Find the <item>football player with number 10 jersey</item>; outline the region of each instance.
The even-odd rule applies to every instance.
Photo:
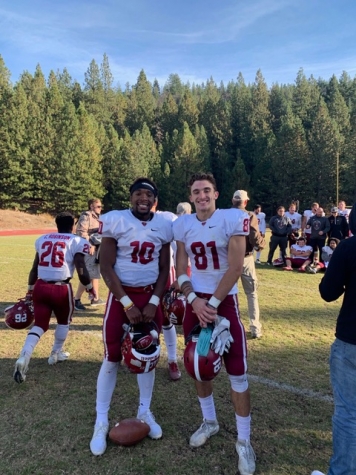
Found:
[[[213,335],[219,332],[219,326],[222,321],[225,328],[230,328],[229,342],[228,346],[219,346],[219,353],[223,358],[230,381],[232,400],[235,411],[238,439],[236,443],[236,449],[239,457],[238,466],[241,475],[253,474],[255,470],[255,456],[250,443],[250,397],[246,373],[247,369],[247,350],[244,328],[239,315],[236,283],[241,274],[245,255],[246,238],[249,234],[250,217],[245,211],[235,209],[221,210],[216,208],[216,200],[218,196],[215,179],[211,173],[197,173],[190,179],[190,201],[194,204],[196,213],[182,216],[173,223],[174,238],[177,243],[177,270],[178,282],[188,301],[183,326],[185,338],[189,342],[189,336],[197,324],[203,327],[201,331],[214,322]],[[190,439],[190,446],[197,447],[203,445],[208,439],[219,431],[214,402],[212,381],[196,377],[195,383],[203,417],[203,423]],[[186,274],[189,257],[191,264],[191,279]],[[228,333],[220,334],[221,341]]]
[[[93,455],[101,455],[105,452],[107,444],[106,439],[109,428],[108,414],[114,389],[116,385],[118,366],[126,347],[122,343],[126,328],[130,328],[129,334],[135,335],[132,325],[155,322],[155,326],[160,332],[163,318],[160,302],[168,277],[170,264],[170,243],[173,237],[172,222],[159,214],[151,212],[158,193],[156,185],[147,178],[139,178],[130,186],[130,195],[131,209],[120,211],[111,211],[102,216],[99,232],[102,236],[100,263],[101,273],[109,291],[103,325],[104,359],[97,379],[96,419],[93,436],[89,446]],[[152,355],[133,356],[125,360],[132,372],[136,372],[139,389],[139,405],[137,417],[145,421],[150,427],[149,438],[158,439],[162,437],[162,430],[152,414],[150,408],[155,376],[155,368],[159,355],[159,349]]]
[[[35,243],[36,253],[32,268],[29,274],[27,300],[33,301],[35,320],[34,325],[28,334],[21,352],[20,356],[15,365],[14,378],[16,382],[21,383],[26,379],[26,374],[31,356],[42,335],[48,330],[51,316],[53,310],[57,320],[57,325],[54,335],[55,339],[51,354],[48,360],[49,365],[68,359],[69,353],[63,351],[62,348],[68,334],[74,307],[73,293],[70,280],[76,267],[80,281],[94,299],[95,295],[83,257],[89,254],[89,243],[84,239],[73,234],[74,218],[72,214],[64,212],[56,216],[58,232],[44,235],[38,238]]]

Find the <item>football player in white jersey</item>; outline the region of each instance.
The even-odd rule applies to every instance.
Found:
[[[345,201],[341,200],[338,204],[338,214],[346,217],[347,222],[349,222],[349,217],[351,210],[351,209],[346,208],[346,204]]]
[[[25,380],[30,359],[35,348],[43,334],[48,330],[52,312],[54,312],[57,322],[57,326],[54,333],[54,342],[48,364],[53,365],[60,361],[64,361],[69,358],[69,353],[62,350],[69,331],[69,327],[74,309],[74,301],[72,288],[70,281],[76,268],[80,281],[94,299],[96,295],[86,267],[84,258],[89,255],[90,245],[85,239],[72,234],[74,223],[74,216],[70,213],[64,212],[57,215],[55,220],[58,232],[47,234],[40,237],[35,241],[36,255],[29,275],[27,301],[33,301],[33,305],[35,318],[34,325],[29,331],[19,357],[15,365],[14,378],[19,384]]]
[[[255,470],[255,456],[250,443],[250,396],[247,377],[247,352],[245,331],[239,315],[236,283],[242,272],[246,246],[246,237],[249,233],[250,218],[245,211],[235,209],[221,210],[216,208],[216,200],[218,196],[215,179],[211,173],[195,173],[189,182],[190,190],[190,199],[197,213],[183,216],[173,223],[174,238],[177,243],[177,270],[178,282],[188,301],[183,327],[186,339],[194,327],[198,324],[204,329],[207,325],[220,320],[230,324],[230,330],[233,340],[228,353],[224,353],[223,357],[231,386],[231,396],[235,412],[238,437],[236,448],[239,458],[238,467],[241,475],[253,474]],[[200,447],[213,435],[219,431],[214,402],[212,381],[196,381],[195,383],[203,418],[203,422],[199,429],[192,435],[189,442],[192,447]],[[189,257],[191,262],[191,279],[186,272]],[[226,347],[223,343],[221,355]]]
[[[306,239],[306,243],[309,244],[310,240],[311,230],[307,228],[306,227],[307,223],[310,218],[316,214],[316,210],[319,208],[319,204],[315,202],[311,204],[311,209],[309,210],[305,210],[302,217],[301,230],[302,234],[305,235]]]
[[[301,228],[302,215],[296,211],[296,205],[293,201],[289,206],[289,210],[285,212],[285,216],[286,216],[290,219],[292,226],[292,231],[290,235],[288,237],[289,247],[291,248],[292,245],[295,244],[299,235],[299,232]]]
[[[143,322],[154,322],[160,332],[163,318],[160,302],[168,278],[170,263],[170,243],[173,237],[172,222],[161,215],[151,211],[158,193],[156,185],[147,178],[139,178],[130,186],[130,197],[131,209],[120,211],[111,211],[102,216],[99,231],[102,235],[100,262],[101,273],[109,291],[103,325],[104,359],[97,379],[96,419],[93,436],[89,446],[93,455],[101,455],[105,452],[107,445],[106,439],[109,428],[108,415],[112,397],[116,384],[119,363],[122,359],[121,346],[124,333],[123,325],[136,324]],[[150,367],[147,371],[136,375],[139,388],[139,404],[137,417],[145,421],[150,427],[149,437],[153,439],[162,438],[162,430],[150,410],[155,376],[155,369]]]
[[[261,211],[262,209],[261,205],[257,203],[254,207],[254,211],[253,211],[256,216],[258,221],[258,225],[260,232],[260,233],[263,238],[265,237],[266,229],[266,217],[265,213]],[[256,264],[261,264],[260,258],[261,256],[261,250],[256,251]]]

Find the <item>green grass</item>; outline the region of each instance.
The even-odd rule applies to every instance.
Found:
[[[158,365],[152,409],[163,429],[164,437],[158,441],[147,439],[133,448],[118,447],[109,443],[105,455],[97,458],[91,455],[89,445],[95,418],[96,380],[102,359],[101,322],[104,306],[75,315],[65,349],[72,353],[69,361],[50,367],[47,362],[53,340],[54,319],[34,352],[26,382],[18,386],[12,379],[13,368],[27,332],[8,330],[3,321],[3,309],[26,293],[28,273],[33,259],[35,236],[18,237],[0,237],[0,265],[2,279],[0,305],[0,356],[1,360],[0,409],[1,418],[0,439],[0,473],[23,475],[97,474],[134,475],[206,474],[229,475],[237,473],[237,458],[234,445],[236,434],[234,415],[229,396],[229,383],[223,370],[215,381],[214,394],[221,431],[199,449],[191,449],[188,444],[189,436],[201,424],[201,415],[192,381],[184,372],[181,380],[175,383],[169,382],[164,355]],[[333,406],[321,396],[331,396],[328,361],[329,347],[334,338],[335,321],[340,303],[326,304],[319,297],[318,284],[322,276],[283,272],[266,266],[258,266],[259,296],[264,335],[261,340],[249,340],[249,373],[254,377],[250,382],[252,405],[252,441],[257,457],[256,475],[309,475],[312,469],[326,470],[331,452],[331,418]],[[110,412],[111,422],[136,415],[138,394],[135,376],[121,369]],[[246,300],[242,290],[239,299],[243,322],[248,331]],[[179,354],[183,354],[183,337],[178,326]],[[317,393],[320,397],[310,397],[302,394],[301,390]],[[106,294],[106,288],[101,284],[101,296]],[[75,278],[72,283],[75,290],[79,280]],[[267,384],[265,380],[275,382],[275,386]],[[261,260],[267,260],[265,250]]]

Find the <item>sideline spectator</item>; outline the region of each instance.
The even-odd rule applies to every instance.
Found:
[[[346,240],[341,241],[335,250],[326,272],[319,285],[320,296],[327,302],[335,301],[344,294],[342,305],[336,322],[336,338],[331,347],[330,358],[330,373],[334,399],[334,413],[332,419],[332,429],[333,451],[330,461],[328,475],[356,475],[356,364],[356,321],[355,304],[356,282],[356,237],[354,236]],[[356,203],[352,209],[349,220],[351,232],[356,234]],[[311,475],[323,475],[321,471],[314,471]]]
[[[96,420],[90,447],[92,454],[98,456],[105,452],[107,445],[106,439],[109,428],[108,416],[111,402],[116,383],[119,363],[122,359],[121,347],[124,330],[123,325],[145,322],[154,322],[160,332],[163,317],[160,302],[168,277],[170,261],[170,245],[173,235],[171,222],[159,214],[150,212],[158,193],[156,185],[148,178],[140,177],[130,186],[130,197],[131,209],[107,212],[101,219],[102,246],[100,264],[103,277],[109,289],[109,295],[103,323],[103,338],[105,353],[97,382],[96,411]],[[150,410],[155,377],[155,367],[136,376],[139,389],[139,404],[137,417],[145,421],[150,427],[149,438],[158,439],[162,437],[162,430]],[[143,223],[150,224],[143,227]]]
[[[250,427],[251,423],[249,386],[247,377],[246,346],[245,331],[239,315],[236,283],[242,271],[250,219],[245,211],[234,209],[216,209],[216,200],[218,196],[215,179],[211,173],[195,173],[190,180],[190,198],[197,213],[179,218],[173,224],[174,237],[177,243],[177,270],[178,282],[188,301],[183,326],[185,338],[188,338],[192,330],[198,325],[205,329],[209,323],[215,322],[214,332],[219,335],[219,348],[215,348],[222,356],[230,383],[232,404],[235,412],[237,434],[236,449],[238,456],[238,468],[241,475],[252,475],[255,471],[255,455],[250,442]],[[194,380],[203,417],[203,423],[190,438],[189,445],[196,448],[204,445],[210,437],[218,433],[219,428],[213,395],[213,381]],[[186,273],[189,255],[191,262],[191,279]],[[235,469],[230,469],[235,474]]]
[[[178,203],[176,212],[177,216],[180,216],[186,214],[191,214],[192,208],[189,202],[181,202],[179,203]]]
[[[263,238],[265,238],[266,230],[266,219],[265,221],[266,216],[264,212],[262,212],[262,208],[260,204],[256,204],[254,207],[254,213],[257,217],[259,230],[262,237]],[[256,250],[256,259],[255,263],[257,264],[261,264],[260,255],[261,257],[261,251]]]
[[[322,256],[325,267],[326,268],[328,267],[331,257],[335,249],[339,243],[340,241],[336,238],[330,238],[327,246],[322,247]]]
[[[76,230],[76,234],[86,239],[90,242],[90,252],[85,259],[86,264],[97,298],[91,301],[92,306],[104,305],[106,302],[99,298],[99,283],[100,275],[99,256],[100,238],[97,234],[99,229],[99,219],[102,209],[101,199],[96,198],[88,199],[88,207],[89,209],[81,214],[77,223]],[[74,299],[75,301],[75,310],[80,311],[85,311],[85,306],[80,301],[85,289],[83,285],[79,283]]]
[[[340,214],[337,207],[331,207],[331,214],[328,218],[330,225],[330,229],[328,233],[328,238],[336,238],[342,240],[349,236],[349,228],[348,221],[344,215]]]
[[[266,245],[264,238],[260,232],[257,217],[254,212],[246,211],[246,207],[248,203],[249,199],[247,192],[243,190],[236,190],[232,199],[233,207],[247,212],[250,217],[250,231],[249,236],[246,236],[246,249],[241,277],[242,286],[247,297],[249,318],[250,322],[250,329],[252,338],[262,338],[262,326],[260,322],[260,313],[257,289],[258,291],[258,283],[253,254],[253,250],[256,249],[259,253]]]
[[[53,365],[59,362],[67,360],[70,354],[62,349],[68,334],[73,312],[73,294],[70,282],[75,267],[80,281],[85,289],[89,292],[91,297],[95,299],[95,292],[91,283],[88,271],[85,265],[85,257],[89,251],[89,245],[86,240],[73,234],[74,218],[71,213],[64,212],[57,215],[55,220],[58,232],[44,235],[38,238],[35,243],[36,254],[28,280],[28,292],[25,299],[33,302],[35,320],[34,325],[29,331],[19,357],[15,365],[14,378],[16,382],[21,383],[25,381],[30,359],[35,348],[43,334],[48,330],[52,311],[56,315],[57,324],[54,334],[54,342],[51,354],[48,359],[48,364]]]
[[[313,251],[312,246],[306,245],[306,241],[305,237],[301,236],[297,239],[297,243],[292,245],[290,251],[291,257],[286,259],[286,266],[282,268],[287,271],[292,271],[294,267],[300,270],[298,271],[304,272],[306,268],[311,262],[310,257]]]
[[[269,245],[269,250],[267,262],[267,265],[272,265],[273,254],[278,246],[279,246],[281,253],[284,266],[286,266],[286,252],[288,240],[288,235],[290,234],[292,227],[290,220],[285,215],[285,209],[282,205],[277,208],[277,215],[273,216],[270,221],[269,224],[272,234]]]
[[[325,217],[324,213],[323,208],[319,207],[316,211],[316,214],[310,218],[307,223],[306,229],[310,229],[311,232],[310,237],[310,241],[309,243],[312,247],[315,254],[319,249],[319,261],[322,262],[322,249],[325,245],[327,235],[330,229],[330,224],[328,218]]]

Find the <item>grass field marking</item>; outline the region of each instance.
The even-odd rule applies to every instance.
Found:
[[[248,379],[252,381],[257,383],[266,385],[270,387],[275,388],[282,391],[286,391],[294,394],[311,398],[319,400],[324,402],[333,403],[333,396],[323,395],[314,391],[306,389],[302,389],[294,387],[288,384],[283,383],[279,383],[275,381],[262,377],[255,375],[248,374]]]

